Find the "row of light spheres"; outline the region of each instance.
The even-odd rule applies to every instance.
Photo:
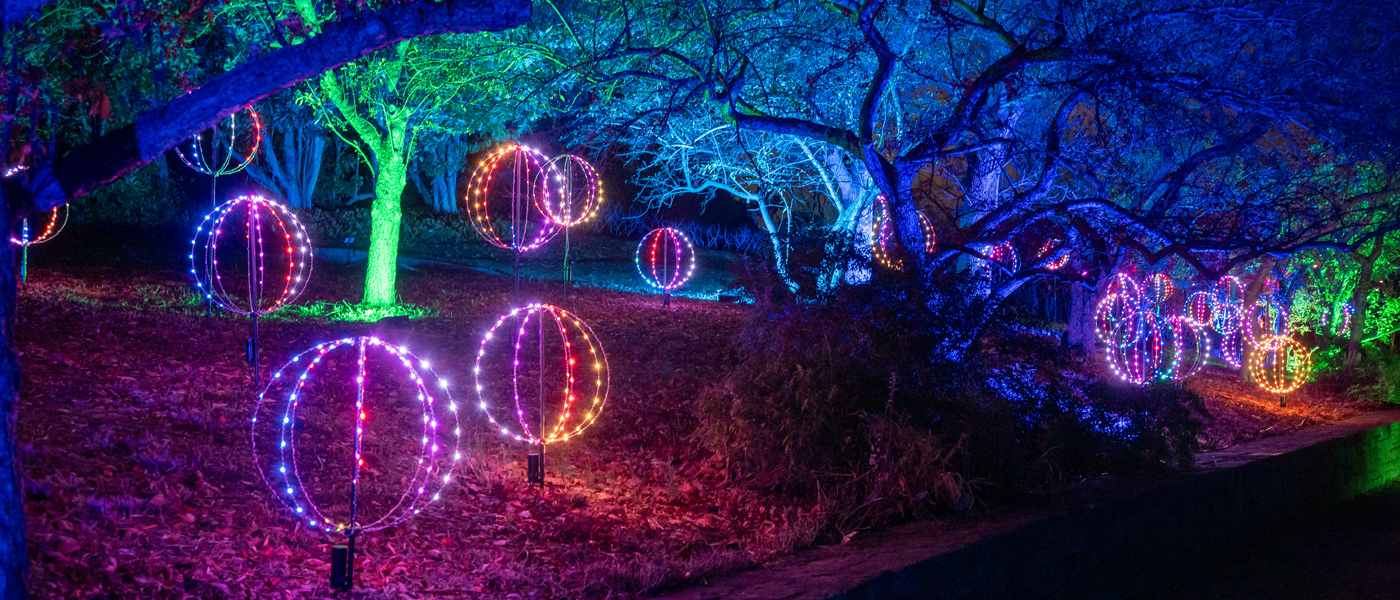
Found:
[[[406,350],[373,337],[355,337],[322,344],[298,355],[276,372],[260,395],[253,415],[252,441],[259,469],[270,490],[308,527],[330,533],[354,534],[385,528],[420,513],[450,483],[452,464],[459,460],[461,431],[448,383]],[[548,304],[532,304],[503,315],[483,337],[474,369],[478,408],[502,435],[531,444],[556,443],[580,434],[597,419],[606,400],[610,377],[604,350],[592,330],[572,313]],[[311,251],[305,230],[287,207],[258,196],[244,196],[220,206],[198,227],[190,255],[192,270],[205,297],[241,314],[267,314],[287,306],[303,290],[310,273]],[[467,213],[475,229],[491,244],[523,252],[538,247],[561,228],[584,222],[596,212],[600,196],[596,175],[587,163],[570,155],[547,161],[535,150],[515,144],[493,153],[473,175]],[[304,476],[297,443],[310,421],[298,417],[304,400],[318,391],[333,392],[335,382],[314,380],[315,371],[332,353],[356,352],[353,385],[356,400],[350,435],[354,454],[349,505]],[[416,398],[422,427],[416,457],[407,458],[415,470],[393,494],[373,485],[388,501],[371,503],[381,513],[361,515],[358,498],[366,461],[392,462],[364,450],[364,441],[377,439],[369,430],[372,392],[394,382],[370,383],[372,351],[383,354],[404,370],[396,380],[410,382],[414,389],[403,397]],[[567,178],[559,169],[578,168],[592,193],[577,199],[566,191],[553,198],[538,177],[514,177],[509,191],[493,188],[493,173],[508,153],[548,175]],[[546,431],[531,428],[522,391],[532,366],[521,351],[537,343],[541,349],[540,362],[533,367],[542,400],[555,399],[554,426]],[[222,236],[243,236],[248,300],[233,295],[222,279],[229,260],[220,261]],[[513,210],[508,230],[499,232],[488,211],[493,192],[505,194]],[[549,333],[563,353],[557,369],[546,367],[543,352]],[[548,218],[531,226],[527,210],[532,205]],[[497,331],[512,318],[520,323],[511,336]],[[275,255],[285,254],[286,262],[267,260],[268,237]],[[502,339],[512,348],[505,354],[496,351]],[[388,407],[379,407],[376,414],[394,415]],[[277,282],[281,287],[266,294],[268,283]],[[388,416],[385,427],[399,426]]]
[[[477,233],[490,244],[519,253],[529,252],[542,246],[560,232],[588,221],[596,214],[603,201],[601,182],[595,169],[580,157],[570,154],[550,158],[534,148],[520,144],[509,144],[490,153],[471,174],[467,195],[460,200],[460,207]],[[668,293],[683,286],[694,273],[696,256],[693,244],[686,234],[674,228],[662,227],[649,232],[639,244],[635,257],[638,272],[649,285]]]
[[[1095,312],[1096,337],[1107,346],[1110,367],[1124,380],[1134,384],[1142,384],[1154,380],[1180,380],[1199,372],[1212,353],[1207,329],[1213,330],[1221,338],[1220,357],[1236,369],[1246,365],[1240,350],[1245,343],[1252,347],[1247,366],[1256,382],[1264,389],[1279,394],[1293,392],[1311,376],[1311,356],[1307,349],[1287,335],[1289,314],[1281,302],[1262,297],[1246,310],[1244,306],[1244,290],[1238,279],[1228,276],[1219,280],[1209,291],[1199,291],[1187,296],[1179,315],[1171,301],[1175,290],[1170,278],[1158,272],[1141,285],[1127,274],[1119,273],[1112,278]]]

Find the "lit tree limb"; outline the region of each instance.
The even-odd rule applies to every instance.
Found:
[[[135,123],[76,149],[55,161],[49,169],[41,166],[35,180],[35,203],[38,210],[50,209],[92,191],[148,163],[181,142],[210,127],[242,107],[309,78],[403,40],[430,35],[503,30],[524,24],[531,14],[528,0],[446,0],[442,2],[418,1],[352,17],[323,25],[320,34],[298,45],[276,49],[216,77],[194,91],[171,101],[167,106],[140,114]]]

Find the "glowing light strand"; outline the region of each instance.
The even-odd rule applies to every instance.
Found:
[[[518,144],[509,144],[490,153],[472,173],[463,211],[478,234],[490,244],[518,252],[527,252],[538,248],[559,232],[560,227],[548,216],[551,204],[550,186],[546,185],[549,159],[538,150]],[[510,164],[504,185],[497,177],[497,171],[509,160]],[[495,220],[501,217],[507,218],[504,232],[498,231]],[[539,214],[539,219],[531,219],[532,212]]]
[[[553,305],[533,304],[501,316],[482,338],[474,369],[479,408],[495,429],[505,436],[534,446],[562,442],[580,434],[597,420],[606,402],[610,379],[606,356],[591,328],[571,313]],[[543,397],[557,401],[555,424],[546,431],[535,431],[530,421],[536,413],[525,411],[520,387],[522,370],[522,360],[526,355],[526,337],[533,331],[554,331],[559,337],[563,349],[562,366],[553,393],[546,392]],[[492,344],[498,340],[511,345],[512,359],[509,369],[511,379],[508,384],[492,377],[504,374]],[[503,387],[509,387],[513,396],[515,426],[508,423],[509,419],[498,413],[504,404],[497,395]],[[497,335],[503,325],[514,319],[519,323],[513,335]],[[533,319],[545,319],[547,314],[554,322],[554,327],[530,327]],[[546,357],[540,355],[536,368],[543,370]],[[580,406],[579,397],[590,397],[584,406]]]
[[[684,286],[692,276],[696,265],[696,255],[692,242],[684,232],[670,227],[663,227],[648,232],[639,244],[634,257],[638,272],[648,285],[668,292]]]
[[[188,257],[191,262],[190,271],[201,294],[211,301],[228,310],[245,315],[269,314],[280,310],[295,300],[304,290],[311,273],[313,254],[309,237],[304,227],[288,207],[260,196],[242,196],[222,204],[204,218],[196,230]],[[225,228],[241,221],[244,245],[238,255],[246,261],[243,286],[245,295],[235,296],[225,284],[220,261],[220,250]],[[274,253],[285,258],[286,269],[276,271],[269,282],[266,237],[274,238]],[[270,285],[276,290],[273,294],[265,294]]]
[[[894,270],[903,270],[903,260],[894,255],[894,251],[890,244],[894,237],[894,227],[889,202],[882,194],[876,198],[872,205],[871,233],[870,233],[872,258],[881,265]],[[936,235],[932,222],[921,212],[917,212],[919,224],[923,237],[924,252],[929,255],[935,250]]]
[[[438,500],[451,479],[453,467],[460,458],[460,427],[456,414],[458,405],[452,400],[446,381],[440,378],[423,362],[402,348],[372,337],[353,337],[320,344],[295,356],[274,374],[267,387],[260,393],[253,413],[251,438],[258,470],[268,488],[298,520],[303,520],[308,527],[325,532],[364,532],[387,528],[419,514],[431,503]],[[356,398],[352,437],[354,453],[351,485],[356,487],[365,458],[360,446],[370,422],[366,362],[370,350],[380,350],[404,367],[422,408],[422,432],[413,474],[402,478],[405,488],[396,501],[375,518],[367,522],[329,516],[305,488],[300,469],[302,463],[297,454],[298,410],[314,371],[328,356],[340,349],[354,350],[357,355]],[[265,416],[264,404],[274,404],[275,434],[265,441],[259,439],[259,419]],[[303,364],[307,365],[298,375],[289,369]],[[437,391],[427,384],[434,379],[438,382]],[[276,440],[272,449],[259,446]],[[264,453],[274,461],[270,464],[263,460]]]
[[[251,141],[245,151],[238,151],[237,146],[240,135],[237,112],[224,121],[228,123],[228,134],[227,149],[220,159],[219,129],[223,122],[218,125],[209,133],[211,141],[209,153],[203,151],[204,132],[176,147],[176,154],[184,164],[194,170],[215,178],[236,173],[248,166],[255,157],[262,141],[262,126],[260,117],[256,110],[250,107],[246,109],[249,117],[251,129],[243,132],[245,138],[247,133],[251,132]]]
[[[1265,390],[1279,394],[1286,394],[1296,390],[1310,378],[1312,371],[1312,354],[1300,343],[1283,334],[1258,338],[1255,342],[1249,365],[1250,373],[1254,380]]]

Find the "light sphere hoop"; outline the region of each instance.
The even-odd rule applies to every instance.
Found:
[[[1227,336],[1240,330],[1245,311],[1243,306],[1244,290],[1238,279],[1232,276],[1227,276],[1220,279],[1216,284],[1211,296],[1212,327],[1217,333]]]
[[[546,216],[556,225],[566,228],[586,222],[596,214],[603,201],[603,190],[598,174],[591,164],[576,155],[566,154],[548,160],[540,177],[547,179],[542,185],[551,191],[541,205]]]
[[[1170,277],[1162,273],[1156,273],[1149,278],[1145,286],[1145,300],[1152,305],[1160,305],[1170,298],[1174,290],[1174,285]]]
[[[1287,334],[1289,328],[1290,314],[1287,308],[1280,303],[1261,298],[1252,307],[1243,313],[1244,317],[1241,323],[1241,331],[1244,336],[1251,344],[1259,339]]]
[[[602,345],[590,327],[568,311],[549,304],[533,304],[502,315],[482,338],[474,369],[479,408],[502,435],[534,446],[565,441],[580,434],[597,420],[605,404],[610,384],[610,372]],[[550,340],[549,349],[562,352],[561,360],[550,362],[545,351],[545,340]],[[538,397],[548,406],[525,407],[526,397]],[[536,382],[543,386],[531,393],[528,386]],[[511,395],[513,402],[503,399]],[[509,322],[515,327],[504,327]],[[549,404],[558,408],[551,411]]]
[[[871,234],[871,250],[872,258],[881,265],[894,270],[903,270],[903,260],[894,255],[894,251],[889,245],[894,236],[894,228],[889,201],[881,195],[876,197],[872,205]],[[923,235],[924,253],[931,254],[935,251],[936,235],[932,221],[921,211],[917,213],[920,229]]]
[[[1250,374],[1262,389],[1279,394],[1286,394],[1296,390],[1312,376],[1312,354],[1300,343],[1285,335],[1276,335],[1261,338],[1255,341],[1254,349],[1250,356],[1249,366]]]
[[[462,200],[462,208],[472,226],[484,240],[500,248],[523,252],[531,251],[541,246],[560,231],[560,227],[550,219],[546,211],[551,201],[550,189],[545,180],[549,159],[538,150],[518,144],[509,144],[491,152],[471,175],[467,194]],[[505,231],[498,231],[496,219],[504,219]]]
[[[20,246],[29,246],[43,243],[53,238],[65,227],[69,216],[70,204],[66,203],[61,206],[53,208],[50,212],[48,221],[36,237],[32,233],[36,230],[30,227],[28,218],[21,219],[19,235],[12,232],[10,238],[11,243]],[[9,178],[27,170],[29,166],[20,164],[7,168],[0,174],[0,178]]]
[[[443,489],[451,482],[453,465],[461,458],[457,406],[449,394],[447,382],[432,371],[428,364],[403,348],[372,337],[361,336],[322,343],[295,356],[275,373],[254,407],[251,436],[257,467],[270,491],[307,527],[329,533],[354,533],[384,529],[419,514],[429,504],[440,499]],[[342,479],[320,476],[317,470],[325,468],[326,456],[310,460],[304,444],[318,433],[326,433],[326,450],[349,450]],[[336,432],[331,425],[306,416],[309,411],[349,412],[350,432]],[[350,382],[327,381],[317,369],[348,369],[355,366]],[[378,435],[378,431],[402,424],[413,435],[407,439]],[[337,514],[345,503],[330,492],[350,487],[349,513]],[[384,502],[360,502],[361,487],[380,494]],[[420,407],[421,415],[403,416],[411,410],[394,402]],[[412,474],[388,473],[395,466],[412,468]],[[387,377],[384,370],[403,368],[398,378]],[[371,482],[361,482],[364,469],[370,471]],[[323,403],[338,390],[345,394]]]
[[[243,315],[261,315],[277,312],[294,301],[304,290],[310,276],[313,257],[311,242],[305,228],[290,209],[283,204],[255,195],[246,195],[224,202],[203,219],[191,241],[191,273],[201,294],[224,309]],[[274,258],[267,257],[269,247]]]
[[[214,177],[218,177],[237,173],[249,165],[256,156],[262,140],[262,126],[259,113],[250,106],[245,109],[249,116],[240,122],[236,112],[214,126],[208,135],[209,149],[204,148],[206,134],[202,132],[176,147],[176,154],[185,165],[198,172]],[[237,149],[240,141],[246,146],[243,150]],[[227,122],[226,133],[221,132]]]
[[[692,276],[696,265],[696,253],[690,238],[682,231],[669,227],[662,227],[648,232],[637,247],[634,259],[639,273],[648,285],[667,291],[672,291],[685,285]]]
[[[1125,320],[1115,329],[1109,351],[1109,365],[1119,377],[1134,385],[1141,385],[1156,380],[1180,380],[1195,374],[1204,366],[1210,352],[1209,343],[1202,325],[1182,317],[1162,317],[1150,312],[1138,312],[1134,318]]]

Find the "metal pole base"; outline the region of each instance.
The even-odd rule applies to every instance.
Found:
[[[668,290],[663,292],[663,307],[670,307],[670,295]]]
[[[529,454],[527,457],[527,483],[532,484],[539,484],[542,488],[544,485],[544,458],[543,454]]]
[[[1279,403],[1280,408],[1286,408],[1286,404],[1287,400],[1286,396],[1281,396],[1280,399],[1280,405]]]

